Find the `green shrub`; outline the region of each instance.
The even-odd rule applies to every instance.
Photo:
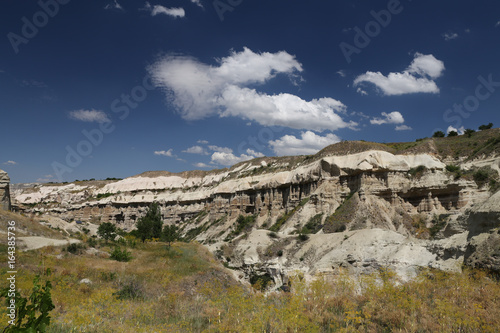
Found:
[[[302,228],[301,233],[304,234],[314,234],[318,232],[324,226],[321,224],[323,213],[320,213],[310,218],[306,225]]]
[[[303,241],[307,241],[309,238],[309,236],[305,234],[298,234],[300,235],[296,238],[300,241],[303,242]]]
[[[446,168],[447,171],[452,172],[456,172],[460,171],[460,167],[455,165],[447,165]]]
[[[236,222],[236,227],[234,231],[232,232],[232,236],[236,236],[240,234],[243,230],[248,231],[254,224],[257,216],[253,215],[247,216],[239,215]]]
[[[275,238],[274,239],[278,238],[278,235],[274,232],[270,232],[269,234],[268,232],[268,236],[271,238]]]
[[[132,258],[131,253],[129,252],[125,249],[121,250],[120,247],[115,247],[112,253],[111,254],[110,259],[111,259],[122,262],[127,262],[131,260]]]
[[[64,249],[65,251],[74,254],[80,254],[85,249],[85,245],[81,243],[71,243]]]
[[[411,177],[420,178],[427,169],[424,165],[420,165],[415,168],[411,168],[408,172]]]
[[[309,198],[305,198],[292,210],[277,218],[277,219],[274,225],[269,228],[270,231],[274,231],[275,232],[279,231],[279,230],[283,224],[285,224],[288,220],[290,218],[302,207],[309,201]]]
[[[95,247],[99,244],[98,243],[95,237],[95,236],[93,236],[87,239],[87,244],[91,247]]]
[[[445,133],[441,131],[438,131],[434,132],[434,133],[432,137],[438,138],[445,137]]]
[[[143,294],[144,294],[142,286],[139,282],[133,280],[126,283],[116,292],[112,294],[118,299],[121,300],[133,299],[131,300],[139,299],[143,298]]]

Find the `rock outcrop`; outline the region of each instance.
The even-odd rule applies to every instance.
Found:
[[[11,206],[10,189],[9,190],[10,183],[10,179],[8,175],[5,171],[1,170],[0,171],[0,208],[4,210],[10,210]]]
[[[459,176],[446,170],[446,164],[435,155],[425,154],[396,155],[386,151],[371,150],[340,156],[329,155],[324,152],[315,156],[263,158],[241,163],[228,169],[205,172],[198,171],[173,174],[166,172],[151,172],[117,181],[85,182],[55,185],[39,185],[27,188],[18,186],[12,191],[17,205],[27,213],[54,215],[67,221],[78,220],[96,223],[111,222],[126,230],[133,229],[138,218],[144,215],[152,202],[159,202],[165,223],[178,225],[184,237],[204,243],[226,264],[238,270],[242,278],[249,279],[264,274],[273,278],[277,287],[284,283],[291,272],[301,271],[310,276],[317,274],[335,274],[341,266],[357,273],[369,272],[384,266],[392,267],[402,276],[413,276],[421,266],[450,270],[460,270],[464,262],[477,267],[498,267],[497,253],[499,215],[494,207],[498,207],[498,193],[492,197],[487,183],[477,183],[472,176]],[[497,174],[500,158],[489,156],[478,161],[482,167],[487,167]],[[252,217],[246,225],[239,225],[238,219],[240,215]],[[475,165],[469,161],[462,168],[473,169]]]

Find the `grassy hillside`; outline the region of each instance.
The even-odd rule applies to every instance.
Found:
[[[67,248],[47,247],[39,250],[17,253],[18,272],[16,282],[21,295],[29,296],[34,276],[41,273],[43,280],[51,281],[53,288],[51,292],[55,309],[51,311],[51,322],[48,332],[278,332],[325,332],[384,331],[419,332],[436,331],[495,332],[500,325],[500,282],[482,272],[468,270],[461,274],[450,274],[436,271],[424,270],[411,282],[401,283],[392,272],[382,269],[378,273],[355,280],[342,271],[335,276],[319,277],[311,284],[306,284],[298,271],[291,281],[291,292],[276,292],[266,295],[260,291],[260,286],[244,286],[236,282],[229,271],[216,261],[212,255],[198,243],[174,243],[170,250],[163,242],[141,243],[127,236],[125,241],[107,244],[82,235],[83,245]],[[131,253],[132,259],[126,263],[113,260],[108,256],[116,246]],[[6,281],[8,268],[4,259],[0,265],[0,280]],[[11,213],[1,213],[2,219],[13,219],[19,221],[24,218]],[[0,307],[0,317],[6,322],[6,307]],[[7,258],[6,247],[0,247],[0,256]],[[42,274],[50,267],[53,272],[47,276]]]

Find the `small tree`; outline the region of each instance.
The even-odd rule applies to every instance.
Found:
[[[488,125],[483,125],[479,126],[479,130],[487,130],[492,128],[493,127],[493,123],[490,122]]]
[[[97,231],[98,236],[105,240],[107,244],[108,240],[114,240],[116,236],[116,226],[110,222],[103,222],[99,227]]]
[[[451,131],[448,133],[448,137],[453,137],[458,136],[458,132],[456,131]]]
[[[464,133],[469,139],[471,137],[474,132],[475,134],[475,130],[471,129],[466,129],[465,128]]]
[[[158,203],[154,202],[149,206],[146,216],[139,218],[136,226],[137,232],[143,243],[148,239],[155,238],[161,238],[162,228],[163,222],[161,218],[161,212]]]
[[[176,241],[178,239],[178,235],[177,228],[175,225],[166,225],[163,229],[162,235],[162,239],[166,242],[168,243],[168,248],[170,248],[172,242]]]
[[[441,131],[436,131],[435,133],[434,131],[433,137],[445,137],[445,133]]]

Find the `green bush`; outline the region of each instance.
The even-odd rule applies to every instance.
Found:
[[[305,198],[292,210],[277,218],[276,222],[268,229],[271,231],[275,232],[279,231],[279,230],[283,224],[285,224],[288,220],[290,218],[302,207],[309,201],[309,198]]]
[[[111,259],[122,262],[127,262],[131,260],[132,258],[131,253],[129,252],[125,249],[121,250],[120,247],[115,247],[112,253],[111,254],[110,259]]]
[[[80,254],[85,249],[85,245],[80,243],[71,243],[64,249],[65,251],[74,254]]]
[[[95,247],[99,244],[98,243],[95,237],[93,236],[87,239],[87,244],[91,247]]]
[[[243,230],[248,231],[254,224],[257,216],[253,215],[247,216],[239,215],[236,222],[236,227],[234,231],[233,229],[232,236],[236,236],[239,235]]]
[[[136,281],[128,281],[130,282],[124,284],[117,292],[113,293],[113,296],[120,300],[126,300],[130,299],[134,300],[135,299],[139,299],[143,298],[143,293],[144,295],[143,289],[141,284]]]
[[[274,239],[278,238],[278,235],[274,232],[270,232],[269,234],[268,232],[268,236],[271,238],[275,238]]]
[[[445,133],[441,131],[438,131],[434,132],[434,133],[432,137],[440,138],[441,137],[445,137]]]
[[[300,235],[296,238],[300,241],[303,242],[303,241],[307,241],[309,238],[309,236],[305,234],[298,234]]]
[[[447,171],[452,172],[456,172],[460,171],[460,167],[455,165],[447,165],[446,168]]]
[[[321,225],[323,213],[320,213],[310,218],[306,225],[302,228],[301,233],[304,234],[314,234],[318,232],[323,227],[322,223]]]
[[[424,165],[420,165],[415,168],[411,168],[408,172],[410,176],[418,178],[420,178],[427,169]]]

